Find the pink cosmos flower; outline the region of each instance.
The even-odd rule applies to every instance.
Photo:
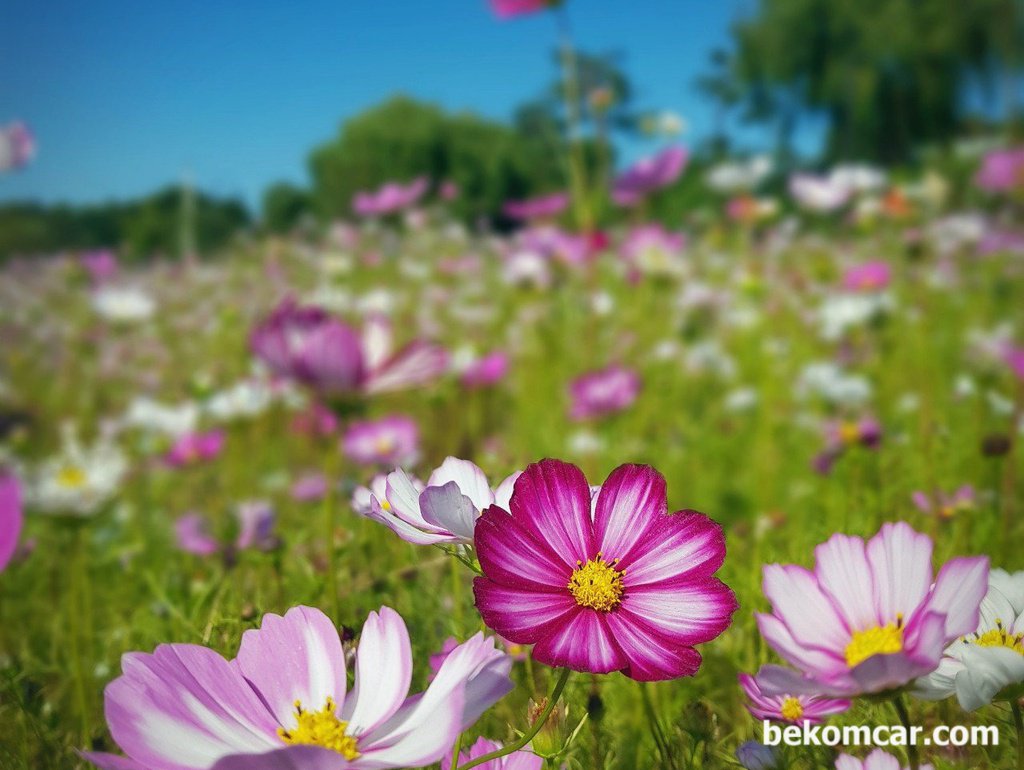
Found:
[[[543,758],[524,748],[500,758],[478,765],[479,770],[542,770],[544,763]],[[459,758],[459,765],[503,748],[501,744],[481,737],[467,750],[460,753]],[[451,757],[445,757],[441,763],[441,770],[452,770],[452,762]]]
[[[851,267],[846,271],[843,277],[843,288],[850,291],[874,291],[887,288],[891,280],[891,269],[887,262],[875,260]]]
[[[640,273],[649,274],[658,274],[671,273],[679,261],[682,252],[686,245],[686,236],[680,233],[671,233],[659,224],[649,224],[632,229],[623,243],[622,250],[623,255],[631,267]]]
[[[897,758],[880,749],[876,749],[862,761],[848,754],[841,754],[837,759],[835,765],[836,770],[908,770],[908,768],[901,765]],[[934,770],[934,766],[929,763],[919,765],[921,770]]]
[[[314,502],[322,499],[326,494],[329,487],[329,482],[325,475],[316,471],[312,471],[303,474],[295,480],[290,489],[290,497],[297,502]]]
[[[380,216],[395,213],[414,205],[422,197],[429,187],[429,181],[424,177],[420,177],[405,185],[394,182],[386,183],[376,191],[370,192],[357,192],[352,202],[352,209],[360,216]]]
[[[897,690],[936,669],[949,642],[976,629],[981,601],[987,590],[989,565],[987,557],[960,557],[947,562],[933,579],[931,539],[902,522],[886,524],[867,542],[858,537],[837,534],[815,549],[816,567],[811,571],[796,565],[769,564],[764,567],[764,592],[774,608],[771,614],[757,614],[758,626],[767,643],[798,671],[773,665],[763,666],[756,679],[765,695],[822,695],[842,698]]]
[[[613,365],[604,369],[582,375],[571,382],[569,389],[571,399],[570,418],[579,421],[609,415],[624,410],[633,404],[638,396],[641,388],[640,376],[633,370],[617,365]]]
[[[118,270],[118,265],[115,254],[109,250],[103,249],[94,251],[88,251],[81,254],[79,261],[88,274],[91,282],[95,286],[102,284],[115,276]]]
[[[825,448],[812,460],[812,466],[815,471],[823,475],[830,473],[834,464],[848,449],[859,446],[872,450],[877,450],[883,440],[883,428],[875,417],[867,416],[855,421],[845,420],[829,420],[824,425]]]
[[[613,183],[611,194],[613,200],[620,206],[635,206],[651,193],[668,186],[677,180],[686,164],[688,157],[686,149],[681,147],[669,147],[656,155],[640,160],[616,178]]]
[[[973,509],[976,503],[976,495],[974,487],[966,483],[951,493],[937,492],[932,496],[922,491],[915,491],[911,497],[913,504],[923,513],[937,516],[943,519],[950,519],[959,512]]]
[[[475,526],[482,512],[493,507],[507,510],[518,472],[506,477],[496,488],[492,489],[483,471],[472,462],[449,456],[430,476],[424,488],[418,489],[413,479],[400,469],[388,474],[383,497],[374,494],[371,498],[371,517],[387,526],[404,540],[419,545],[473,543]]]
[[[237,521],[237,535],[233,544],[223,543],[209,534],[208,523],[205,517],[198,513],[189,513],[179,518],[175,523],[175,534],[178,547],[183,551],[200,556],[211,556],[219,553],[228,554],[232,552],[253,549],[266,551],[273,550],[279,543],[272,533],[275,519],[275,510],[266,501],[247,501],[239,504],[234,511]]]
[[[350,504],[357,515],[372,518],[372,498],[384,499],[386,494],[387,474],[382,473],[373,477],[369,484],[357,486],[353,492]],[[423,489],[424,485],[420,480],[413,477],[411,480],[418,493]]]
[[[518,220],[530,220],[556,217],[567,208],[569,201],[569,195],[561,192],[526,200],[508,201],[503,205],[503,211],[508,217]]]
[[[456,737],[513,687],[508,675],[512,663],[481,633],[453,650],[428,688],[421,694],[408,696],[412,675],[411,643],[404,620],[388,606],[368,615],[355,657],[355,686],[347,692],[346,661],[339,635],[328,617],[315,608],[295,607],[282,616],[266,614],[259,629],[244,632],[237,657],[229,662],[209,648],[190,644],[160,644],[152,654],[128,653],[122,659],[122,675],[105,688],[105,713],[112,736],[128,758],[104,753],[84,753],[86,758],[104,770],[372,770],[426,766],[451,754]]]
[[[1019,147],[992,151],[985,156],[974,180],[975,185],[986,192],[997,193],[1006,193],[1024,187],[1024,146]]]
[[[400,415],[394,415],[375,420],[354,422],[345,433],[342,444],[345,455],[358,464],[394,466],[414,462],[419,453],[419,430],[415,421],[408,417]]]
[[[448,366],[447,353],[440,347],[421,341],[413,342],[397,352],[392,353],[392,332],[390,323],[380,316],[367,319],[361,338],[348,326],[317,307],[303,307],[286,298],[251,334],[250,343],[253,352],[275,373],[298,381],[325,395],[375,394],[421,385],[438,377]]]
[[[16,478],[11,475],[1,475],[0,480],[0,573],[4,570],[15,554],[23,523],[23,517],[20,488]]]
[[[16,121],[0,127],[0,173],[20,169],[28,165],[35,156],[36,148],[35,138],[26,125],[20,121]]]
[[[451,180],[446,180],[441,185],[438,192],[440,198],[445,201],[453,201],[460,195],[460,189],[458,184]]]
[[[495,14],[502,18],[509,18],[541,11],[558,4],[561,0],[490,0],[491,6]]]
[[[461,379],[462,385],[470,389],[486,387],[500,382],[507,374],[509,367],[509,355],[503,351],[495,351],[473,362],[462,372]]]
[[[314,401],[309,407],[295,415],[291,422],[290,427],[293,432],[305,436],[330,436],[338,431],[340,423],[338,416],[330,409],[322,404]]]
[[[1008,346],[1003,354],[1003,358],[1007,365],[1018,379],[1024,382],[1024,347]]]
[[[801,695],[795,696],[789,694],[770,696],[763,694],[755,678],[748,674],[739,674],[740,684],[749,701],[746,707],[755,718],[783,721],[799,724],[805,720],[812,723],[821,723],[824,717],[844,712],[852,705],[849,700],[823,698],[818,696]]]
[[[596,673],[619,671],[636,680],[667,680],[696,673],[702,658],[693,646],[714,639],[728,627],[737,605],[733,591],[713,576],[725,558],[725,540],[720,526],[702,514],[690,510],[668,515],[665,479],[649,466],[625,465],[616,468],[601,487],[593,506],[590,486],[579,467],[548,458],[528,467],[515,483],[509,511],[493,505],[477,521],[475,543],[483,575],[473,581],[476,604],[486,624],[503,637],[517,644],[533,644],[533,658],[550,666]]]
[[[223,449],[225,441],[224,430],[215,429],[207,432],[187,432],[178,437],[164,457],[166,464],[176,468],[197,464],[211,460],[218,456]]]

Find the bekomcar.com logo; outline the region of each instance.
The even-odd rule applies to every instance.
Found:
[[[920,726],[906,727],[902,725],[823,725],[804,720],[801,725],[778,726],[769,720],[763,720],[763,744],[770,746],[873,746],[877,747],[898,746],[999,746],[999,728],[992,725],[940,725],[929,730]]]

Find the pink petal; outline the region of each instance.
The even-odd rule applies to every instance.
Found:
[[[902,615],[905,622],[927,595],[932,580],[932,540],[925,535],[916,532],[904,522],[886,524],[867,544],[867,553],[874,579],[877,612],[876,625],[883,625],[895,621],[898,615]]]
[[[873,574],[868,560],[864,541],[858,537],[836,534],[815,549],[815,574],[821,587],[833,601],[834,605],[844,617],[846,627],[851,631],[871,628],[876,625],[879,613],[875,603],[875,590]]]
[[[474,505],[477,512],[481,512],[490,506],[494,501],[494,497],[485,474],[475,463],[449,456],[443,462],[438,468],[433,471],[427,482],[427,488],[434,486],[440,487],[449,482],[455,482],[460,492],[468,498]]]
[[[763,592],[772,604],[775,615],[786,624],[794,639],[800,644],[830,651],[844,651],[850,638],[842,619],[831,600],[822,592],[813,574],[804,568],[793,565],[768,564],[763,568]]]
[[[633,587],[627,583],[626,592],[621,608],[645,621],[659,633],[660,641],[678,645],[692,645],[709,641],[720,635],[730,624],[732,615],[738,607],[735,595],[725,584],[713,577],[688,584],[675,583],[668,587],[655,586]]]
[[[785,623],[773,615],[758,613],[756,618],[761,635],[772,649],[787,662],[804,672],[816,675],[827,675],[846,668],[845,657],[840,654],[832,653],[816,648],[800,644],[793,637]]]
[[[16,550],[22,526],[23,520],[20,491],[17,480],[12,476],[1,476],[0,481],[0,572],[6,567]]]
[[[658,681],[674,679],[695,674],[700,666],[701,656],[694,648],[686,646],[656,643],[651,631],[645,628],[642,620],[623,611],[608,612],[605,617],[615,642],[623,651],[627,659],[627,666],[622,670],[625,675],[637,681]]]
[[[603,485],[597,499],[594,525],[599,549],[609,561],[615,558],[627,561],[647,530],[655,524],[657,518],[667,514],[665,477],[649,466],[635,465],[621,465],[613,471]]]
[[[554,551],[546,541],[539,539],[535,531],[527,529],[521,519],[507,513],[496,506],[492,506],[477,520],[474,535],[475,544],[482,569],[485,576],[505,585],[530,590],[549,591],[553,589],[568,594],[567,586],[576,564],[570,565]]]
[[[596,673],[607,673],[625,668],[629,663],[618,644],[606,618],[615,613],[601,613],[586,609],[582,609],[551,630],[548,635],[537,642],[533,650],[533,658],[552,667],[567,667],[577,671]]]
[[[723,563],[726,551],[724,535],[720,526],[703,514],[692,511],[683,511],[669,515],[659,516],[646,532],[630,556],[620,561],[619,568],[627,570],[628,585],[664,584],[677,581],[685,582],[712,575]]]
[[[275,614],[265,614],[259,629],[251,629],[244,632],[235,663],[242,674],[257,691],[280,725],[288,729],[296,724],[294,701],[299,700],[306,711],[321,710],[330,696],[338,705],[345,702],[347,684],[345,658],[338,632],[329,618],[318,609],[300,606],[291,609],[282,617]]]
[[[590,488],[582,472],[575,465],[552,459],[547,459],[530,465],[517,480],[510,505],[513,517],[540,542],[547,544],[562,561],[574,569],[577,562],[585,562],[594,557],[598,549],[590,513],[591,505]]]
[[[369,374],[365,384],[366,393],[375,394],[394,391],[421,385],[434,379],[444,373],[448,366],[448,356],[445,350],[437,346],[424,342],[413,342]]]
[[[980,605],[989,587],[989,561],[987,557],[961,557],[950,560],[940,570],[930,594],[922,610],[946,615],[945,636],[948,641],[973,632],[978,627]]]
[[[354,688],[341,710],[341,718],[349,723],[349,734],[357,736],[371,731],[394,714],[408,695],[412,672],[411,646],[407,628],[401,616],[390,607],[382,607],[379,612],[371,612],[363,626],[356,655]]]
[[[475,578],[473,586],[477,607],[486,625],[510,641],[519,644],[532,644],[549,633],[555,628],[564,624],[568,615],[577,611],[578,606],[567,590],[555,592],[539,592],[501,585],[486,578]]]
[[[295,745],[259,755],[238,755],[224,758],[216,763],[210,770],[347,770],[353,767],[341,754],[332,750],[315,746]]]

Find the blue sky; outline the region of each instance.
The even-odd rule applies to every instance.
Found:
[[[0,47],[0,124],[21,117],[37,134],[40,154],[30,169],[0,178],[0,199],[87,202],[140,195],[189,174],[203,190],[244,197],[252,205],[268,183],[281,179],[305,183],[308,150],[335,135],[342,120],[396,92],[503,119],[550,81],[554,24],[548,13],[501,23],[492,16],[485,0],[341,0],[277,3],[248,0],[244,3],[60,0],[41,3],[4,3],[0,13],[5,46]],[[704,69],[709,51],[727,40],[729,26],[753,0],[569,0],[577,45],[588,50],[622,49],[642,106],[677,111],[688,119],[690,142],[709,133],[713,110],[691,86],[696,75]],[[646,148],[630,145],[625,155],[634,156]]]

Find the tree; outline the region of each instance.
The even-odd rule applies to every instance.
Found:
[[[263,196],[262,203],[262,222],[264,227],[271,232],[278,233],[285,233],[294,228],[305,215],[311,212],[312,206],[311,196],[308,191],[286,182],[279,182],[268,187]]]

